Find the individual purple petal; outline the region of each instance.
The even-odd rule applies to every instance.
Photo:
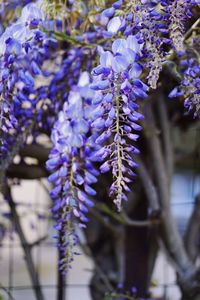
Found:
[[[129,37],[128,35],[127,42],[127,47],[132,50],[136,53],[139,53],[141,46],[138,42],[137,38],[135,37],[137,36],[130,35]]]
[[[131,133],[132,129],[130,126],[125,125],[123,126],[124,130],[128,133]]]
[[[75,177],[76,181],[78,185],[82,185],[84,182],[84,178],[79,174],[78,173]]]
[[[36,62],[34,61],[32,61],[31,64],[31,69],[35,76],[36,75],[41,75],[42,73],[41,69],[40,68]]]
[[[101,144],[105,142],[111,135],[111,131],[106,131],[104,132],[96,139],[96,143],[99,144]]]
[[[183,92],[179,91],[178,87],[175,87],[170,93],[168,96],[170,97],[168,98],[171,98],[178,97],[183,95]]]
[[[50,195],[52,198],[56,198],[59,194],[61,191],[62,187],[63,186],[59,185],[57,186],[53,189],[50,191]]]
[[[96,175],[95,177],[92,173],[91,173],[87,171],[85,171],[85,181],[89,184],[96,183],[97,181]]]
[[[105,122],[103,118],[99,118],[97,119],[92,123],[92,127],[95,128],[99,129],[103,129],[105,125]]]
[[[109,17],[109,18],[113,16],[115,12],[115,8],[113,7],[106,9],[102,12],[103,17],[104,16]]]
[[[138,141],[137,140],[139,137],[139,135],[130,133],[126,136],[128,136],[128,138],[134,141]]]
[[[101,107],[103,106],[99,107],[93,111],[93,118],[95,119],[101,117],[105,111],[103,107]]]
[[[6,52],[7,52],[11,53],[15,55],[19,55],[20,54],[22,50],[22,46],[20,42],[17,40],[13,38],[9,38],[5,41],[6,45]]]
[[[124,57],[125,55],[126,59],[129,63],[130,64],[131,64],[135,61],[136,57],[136,53],[132,50],[128,48],[125,48],[122,53]]]
[[[107,127],[108,128],[112,126],[113,122],[113,118],[110,118],[108,117],[105,122],[105,127]]]
[[[57,180],[59,177],[59,172],[57,171],[53,173],[48,177],[48,181],[52,183],[57,181]]]
[[[113,106],[109,112],[108,117],[109,115],[109,118],[113,119],[115,117],[116,113],[114,108]]]
[[[129,63],[126,58],[126,57],[122,55],[118,55],[114,57],[113,60],[112,66],[113,70],[117,73],[119,73],[125,70],[126,70],[129,65]]]
[[[120,89],[126,94],[129,94],[131,92],[132,88],[132,86],[128,80],[127,78],[126,80],[124,80],[122,84]]]
[[[109,81],[107,80],[101,80],[103,81],[99,81],[90,85],[90,88],[94,90],[104,90],[109,87]]]
[[[50,170],[52,170],[58,166],[60,162],[60,157],[59,156],[55,156],[57,157],[50,158],[46,163],[47,168]]]
[[[60,178],[61,177],[62,178],[67,176],[68,171],[67,167],[63,166],[62,166],[59,171],[58,173]]]
[[[89,194],[91,196],[95,196],[96,195],[96,191],[88,185],[86,183],[84,186],[85,192]]]
[[[73,208],[73,212],[74,216],[79,218],[80,216],[80,215],[79,211],[75,208]]]
[[[110,68],[99,65],[98,67],[97,65],[97,67],[93,69],[92,73],[95,75],[98,75],[103,74],[108,76],[110,73]],[[105,63],[106,65],[106,62]]]
[[[111,167],[110,168],[110,164],[106,161],[105,163],[101,165],[100,169],[101,173],[105,173],[109,171]]]
[[[123,51],[126,47],[127,49],[127,43],[125,39],[118,39],[114,41],[112,45],[112,51],[115,55],[116,54],[118,53],[123,54]]]
[[[88,218],[83,215],[80,217],[80,219],[81,221],[86,223],[90,220]]]
[[[109,51],[104,51],[106,52],[102,52],[100,56],[100,62],[101,66],[109,68],[112,66],[113,56],[111,52]]]
[[[83,139],[81,135],[73,135],[71,138],[71,144],[73,147],[77,147],[78,148],[82,147],[83,143]]]
[[[103,98],[103,96],[101,95],[97,95],[97,96],[93,98],[92,103],[95,105],[97,105],[101,103]]]
[[[113,34],[117,33],[119,29],[120,28],[122,23],[120,17],[113,17],[108,23],[107,27],[107,31]]]
[[[123,0],[119,0],[115,2],[114,2],[112,6],[116,9],[118,9],[122,6],[123,2]],[[199,0],[195,0],[197,1]]]
[[[105,100],[103,101],[106,101],[108,103],[112,102],[113,96],[113,94],[111,93],[109,93],[105,95],[103,99]]]
[[[89,199],[88,198],[87,194],[82,191],[78,190],[78,194],[77,192],[79,200],[83,201],[81,202],[85,202]]]
[[[128,163],[130,167],[135,168],[139,165],[132,160],[128,160]]]
[[[139,78],[142,72],[142,66],[139,64],[134,62],[131,66],[131,69],[129,71],[129,77],[132,79]]]

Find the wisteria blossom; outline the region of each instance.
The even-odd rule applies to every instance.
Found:
[[[140,152],[140,132],[145,124],[144,105],[152,91],[160,88],[162,73],[173,66],[175,81],[170,80],[169,98],[178,98],[193,117],[198,117],[200,109],[200,69],[198,27],[198,20],[193,11],[200,6],[200,0],[148,0],[118,1],[104,5],[97,1],[85,3],[81,1],[52,1],[50,6],[48,1],[16,1],[4,1],[0,5],[0,156],[0,166],[5,180],[7,169],[15,157],[28,142],[30,134],[34,143],[40,133],[51,136],[51,150],[46,165],[49,181],[52,187],[50,194],[53,202],[52,211],[56,223],[55,227],[61,237],[58,243],[61,252],[60,269],[64,272],[70,268],[79,240],[75,224],[84,229],[89,221],[88,215],[96,202],[96,188],[100,175],[108,172],[110,176],[109,196],[119,212],[123,209],[124,201],[128,201],[128,195],[131,190],[130,185],[134,179],[137,166],[136,157]],[[197,19],[188,32],[186,29],[192,17]],[[9,20],[7,16],[8,11],[12,12]]]

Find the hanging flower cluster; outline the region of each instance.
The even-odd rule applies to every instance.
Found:
[[[43,12],[39,9],[38,5],[30,3],[22,11],[20,19],[15,23],[8,27],[1,37],[0,40],[0,51],[1,55],[0,62],[0,86],[1,98],[0,105],[1,109],[0,120],[1,125],[0,130],[2,137],[0,143],[0,157],[5,157],[9,152],[8,146],[9,148],[8,140],[12,141],[12,136],[16,136],[17,133],[23,132],[24,127],[27,127],[32,118],[43,111],[37,109],[37,103],[39,102],[38,91],[35,82],[40,75],[46,77],[50,75],[42,69],[44,61],[52,57],[50,50],[53,44],[54,50],[56,42],[46,36],[46,34],[42,31],[39,28],[44,20]],[[12,142],[9,147],[13,147]]]
[[[193,33],[185,42],[185,49],[179,55],[179,61],[177,65],[177,70],[179,73],[180,80],[179,85],[175,86],[173,90],[170,92],[169,96],[170,98],[179,97],[184,100],[185,107],[189,112],[193,113],[194,117],[198,117],[200,113],[200,96],[199,98],[200,90],[200,83],[199,79],[200,71],[199,61],[200,63],[199,54],[200,49],[199,44],[200,40],[197,34]],[[197,22],[198,24],[198,19]]]
[[[90,200],[90,196],[95,196],[97,192],[90,186],[97,181],[97,177],[99,173],[95,168],[93,164],[93,154],[99,148],[94,142],[95,134],[90,136],[91,124],[94,119],[93,109],[91,99],[94,95],[89,88],[90,78],[88,72],[82,72],[77,85],[72,88],[65,103],[52,132],[52,139],[54,147],[47,162],[47,168],[55,173],[49,176],[49,181],[54,184],[54,188],[50,193],[54,203],[53,209],[54,215],[57,220],[56,228],[63,233],[62,238],[61,248],[63,255],[61,262],[61,269],[65,270],[69,267],[72,260],[74,252],[73,248],[78,242],[77,236],[72,225],[72,219],[75,217],[79,219],[79,227],[84,228],[88,219],[85,214],[88,212],[88,207],[93,206],[93,202]]]
[[[96,139],[96,143],[104,145],[97,154],[105,161],[100,168],[102,173],[112,170],[114,181],[110,189],[110,195],[113,199],[119,210],[121,210],[121,204],[122,200],[128,200],[125,192],[129,191],[128,183],[132,181],[129,177],[135,175],[130,168],[136,167],[136,163],[131,155],[140,152],[129,142],[137,140],[139,136],[134,132],[142,129],[136,122],[144,118],[138,111],[138,105],[135,99],[142,98],[148,97],[146,93],[148,88],[139,78],[142,72],[142,66],[137,62],[142,46],[138,41],[137,36],[130,36],[126,39],[118,39],[112,43],[112,52],[101,49],[100,58],[100,65],[93,69],[93,74],[94,80],[90,88],[99,92],[93,100],[93,104],[98,104],[98,118],[92,123],[92,127],[96,128],[101,132],[100,136]],[[103,144],[108,140],[107,145]]]
[[[170,92],[169,97],[171,98],[184,96],[184,104],[186,108],[194,113],[194,117],[197,117],[200,113],[200,67],[199,65],[194,58],[189,58],[191,59],[186,59],[181,61],[181,65],[184,69],[183,74],[183,79],[180,84],[180,85],[176,87]]]

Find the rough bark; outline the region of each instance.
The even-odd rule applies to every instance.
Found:
[[[184,237],[186,250],[189,256],[194,263],[199,253],[199,249],[200,227],[200,194],[196,196],[195,203],[194,207],[193,212],[188,223],[187,229]]]

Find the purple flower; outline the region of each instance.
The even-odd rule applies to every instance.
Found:
[[[120,17],[114,17],[108,22],[107,29],[107,30],[109,33],[116,34],[120,28],[122,24]]]
[[[142,72],[142,67],[139,63],[135,61],[139,56],[141,52],[141,44],[139,44],[138,37],[134,36],[130,36],[126,39],[118,39],[113,42],[112,47],[112,52],[104,50],[100,47],[100,65],[92,71],[94,79],[91,88],[100,91],[94,96],[93,105],[97,106],[97,111],[102,112],[99,117],[92,123],[92,127],[100,132],[96,139],[96,143],[101,146],[100,150],[93,156],[96,161],[103,162],[100,167],[101,174],[111,170],[114,180],[110,188],[110,195],[120,211],[122,200],[127,200],[125,193],[130,191],[125,180],[127,174],[134,177],[134,173],[129,172],[129,168],[135,168],[137,165],[133,160],[132,154],[140,153],[136,147],[130,145],[130,141],[136,141],[139,136],[133,132],[142,128],[136,122],[142,118],[141,114],[137,112],[138,106],[135,102],[137,98],[145,98],[147,95],[148,88],[139,78]],[[99,88],[102,84],[102,82],[106,82],[106,89]],[[109,138],[109,144],[104,144]]]
[[[49,181],[55,185],[50,194],[55,202],[54,209],[58,213],[57,224],[59,229],[65,232],[65,240],[69,246],[70,243],[77,244],[78,240],[76,236],[75,243],[71,238],[75,233],[72,223],[72,215],[78,219],[80,227],[84,227],[83,223],[88,222],[88,218],[84,215],[88,212],[88,207],[92,207],[93,203],[90,199],[91,196],[96,196],[96,191],[90,186],[97,181],[98,174],[93,165],[94,158],[90,153],[96,152],[99,148],[94,139],[88,135],[89,130],[93,130],[92,124],[95,124],[95,129],[104,126],[104,121],[100,116],[104,112],[96,112],[92,117],[88,110],[95,111],[91,99],[96,93],[89,89],[90,79],[88,72],[82,72],[76,85],[72,86],[71,91],[69,92],[67,101],[63,104],[63,110],[60,112],[52,133],[52,139],[54,147],[47,162],[47,166],[49,170],[54,170],[53,174],[49,176]],[[62,271],[67,270],[70,266],[70,261],[64,261],[66,256],[73,258],[73,253],[68,252],[70,248],[62,243],[63,253],[63,260],[61,264]],[[99,113],[99,118],[94,121],[94,119]],[[68,223],[64,222],[68,217]],[[103,125],[100,124],[103,120]]]

